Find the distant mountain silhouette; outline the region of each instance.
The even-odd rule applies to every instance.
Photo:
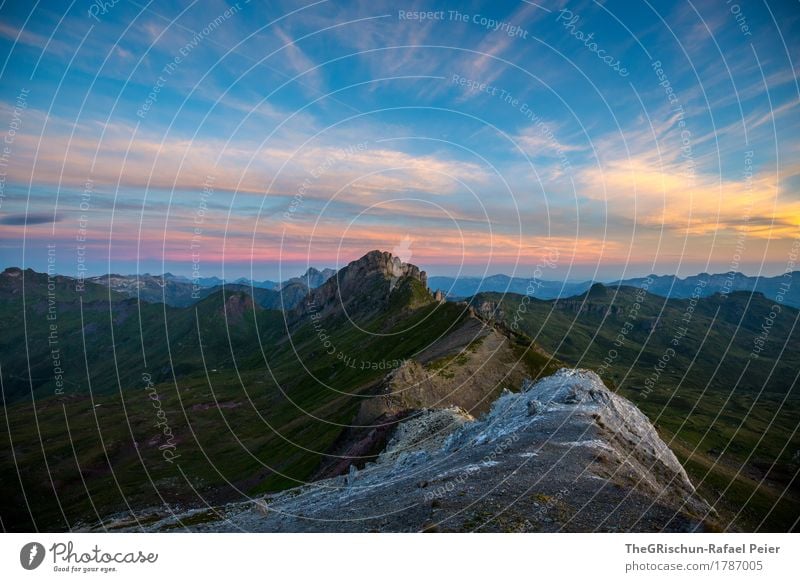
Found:
[[[707,297],[717,293],[727,294],[734,291],[747,291],[763,293],[769,300],[776,300],[780,296],[782,302],[793,307],[800,307],[800,271],[793,271],[784,276],[761,277],[747,276],[740,273],[709,274],[703,273],[681,279],[673,275],[650,275],[648,292],[670,298],[690,298],[698,289],[700,296]],[[452,299],[466,298],[484,292],[505,292],[531,296],[540,299],[553,299],[578,295],[589,289],[593,282],[561,282],[536,279],[532,284],[530,279],[517,277],[513,278],[506,275],[496,275],[483,278],[477,277],[455,277],[433,276],[428,279],[432,289],[441,289]],[[624,286],[633,287],[641,287],[649,277],[638,277],[603,284],[610,287]],[[699,287],[700,282],[705,282],[705,286]]]
[[[223,286],[251,293],[262,307],[273,309],[293,308],[309,289],[319,287],[337,271],[330,269],[320,271],[312,267],[302,276],[292,278],[282,283],[268,280],[254,281],[243,277],[227,282],[217,277],[199,278],[193,279],[168,273],[161,275],[121,275],[113,274],[88,278],[87,280],[110,288],[129,297],[135,297],[151,303],[162,302],[175,307],[186,307],[220,290]]]

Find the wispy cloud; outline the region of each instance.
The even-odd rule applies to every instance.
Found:
[[[0,36],[8,40],[21,43],[42,50],[47,46],[47,37],[20,28],[16,28],[6,23],[0,22]]]
[[[304,53],[302,49],[296,44],[294,39],[278,26],[274,26],[271,31],[280,41],[283,45],[279,53],[281,57],[285,57],[285,62],[296,75],[301,75],[302,83],[309,84],[316,94],[324,88],[324,83],[321,72],[316,63]]]
[[[42,213],[31,213],[29,214],[11,214],[0,216],[0,224],[17,226],[22,225],[27,225],[50,224],[54,222],[58,222],[60,218],[52,214]]]

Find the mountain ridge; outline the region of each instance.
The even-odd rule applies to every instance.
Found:
[[[430,386],[448,386],[452,368],[462,365],[458,355],[471,343],[471,335],[494,326],[478,320],[463,307],[436,299],[423,284],[424,273],[386,253],[372,253],[316,293],[324,312],[289,320],[287,312],[262,308],[244,289],[224,287],[186,308],[139,301],[88,280],[82,293],[76,292],[74,280],[59,277],[53,300],[57,313],[64,390],[56,391],[48,341],[48,275],[16,272],[0,275],[0,307],[11,331],[0,338],[7,416],[0,434],[3,470],[21,462],[31,469],[18,481],[0,482],[0,497],[5,527],[68,529],[97,512],[101,521],[125,504],[141,508],[158,501],[159,496],[181,507],[196,502],[196,492],[218,503],[239,499],[242,493],[278,491],[308,480],[323,470],[337,474],[344,468],[324,464],[365,438],[360,463],[375,457],[400,418],[384,416],[359,423],[359,410],[364,401],[383,398],[379,391],[388,372],[423,354]],[[504,388],[495,380],[452,395],[449,400],[472,409],[497,396]],[[526,345],[508,344],[503,350],[531,378],[545,369],[546,360],[526,356]],[[182,471],[192,479],[193,488],[187,488],[171,463],[162,459],[161,446],[174,447]],[[153,396],[164,413],[171,437],[166,440],[153,429]],[[22,490],[40,499],[32,513],[26,513]],[[59,483],[57,500],[42,469],[49,466],[52,479]],[[140,483],[160,482],[158,495]],[[41,438],[43,447],[17,446]],[[492,376],[499,380],[508,372],[498,366]]]
[[[365,532],[568,531],[707,531],[715,511],[698,495],[687,474],[644,415],[629,402],[608,390],[597,375],[588,371],[562,369],[555,374],[527,384],[517,393],[504,392],[480,420],[455,407],[422,410],[400,424],[380,455],[361,469],[351,468],[347,474],[270,495],[220,507],[167,515],[161,512],[143,512],[149,522],[146,531],[167,531],[177,528],[199,531],[325,532],[330,531]],[[123,516],[111,526],[120,531],[139,528]]]
[[[153,506],[153,493],[142,490],[138,456],[146,458],[146,466],[181,515],[195,497],[174,479],[174,468],[160,459],[158,435],[153,436],[150,401],[136,398],[144,376],[167,412],[183,470],[196,481],[195,488],[216,505],[240,501],[242,491],[253,496],[292,488],[309,480],[340,479],[370,468],[393,440],[416,425],[402,425],[428,413],[457,407],[472,419],[490,413],[492,403],[565,365],[592,364],[610,388],[619,389],[659,421],[658,429],[678,452],[695,443],[694,416],[688,432],[677,432],[669,417],[654,412],[650,403],[663,403],[664,390],[654,390],[647,400],[620,381],[629,355],[605,370],[601,360],[641,289],[595,285],[582,296],[549,301],[508,294],[481,294],[466,302],[446,302],[427,288],[425,272],[385,252],[373,251],[346,266],[291,309],[280,311],[266,307],[243,286],[224,286],[185,309],[141,302],[89,281],[82,295],[75,292],[73,279],[57,277],[55,293],[67,391],[54,396],[46,332],[48,275],[16,270],[0,275],[0,298],[6,314],[19,318],[24,276],[27,320],[9,319],[8,333],[2,338],[4,390],[13,424],[0,432],[0,438],[25,442],[26,430],[39,426],[42,449],[14,449],[28,467],[42,467],[44,457],[53,465],[65,514],[86,524],[92,512],[64,435],[64,406],[72,428],[82,439],[77,449],[103,523],[121,506],[108,467],[120,469],[128,500],[138,509]],[[652,338],[656,352],[644,352],[643,367],[657,362],[662,343],[690,301],[646,295],[630,341]],[[751,332],[769,306],[765,299],[736,292],[722,298],[699,298],[693,308],[700,326],[716,313],[719,325],[734,325],[744,309],[755,310],[742,329]],[[0,484],[0,494],[12,523],[25,523],[19,493],[12,482]],[[33,471],[23,477],[28,488],[47,499],[47,478]],[[36,509],[40,523],[58,523],[61,509],[44,501]],[[781,458],[775,469],[765,469],[770,482],[779,482],[783,471],[791,471],[791,460]],[[706,459],[704,451],[681,457],[695,478],[699,473],[693,464]],[[678,360],[694,350],[691,332],[676,351]],[[676,392],[680,383],[668,368],[660,381]],[[683,390],[667,409],[680,416],[685,397]],[[780,341],[788,321],[776,320],[773,341]],[[727,420],[716,428],[723,435],[737,427],[739,421]],[[27,340],[31,356],[9,359]],[[779,382],[765,391],[762,398],[771,398],[783,389]],[[714,387],[701,402],[715,403],[721,389]],[[97,426],[113,448],[95,442]],[[718,501],[719,493],[703,485],[702,493]],[[738,433],[747,437],[758,428],[746,425]],[[784,514],[790,516],[794,501],[786,497]],[[783,408],[791,416],[795,401],[789,400]],[[723,447],[719,458],[727,465],[729,453]],[[575,359],[585,350],[594,360]],[[759,457],[747,474],[761,469]],[[732,357],[742,357],[739,348],[727,352]],[[737,369],[728,364],[725,378]],[[528,315],[515,325],[514,315]],[[740,395],[730,400],[739,407]]]
[[[730,272],[711,274],[704,272],[682,278],[674,275],[651,275],[612,281],[562,281],[536,279],[535,289],[530,288],[530,279],[500,274],[484,277],[429,276],[425,282],[432,291],[440,290],[449,300],[460,300],[483,292],[507,292],[521,294],[531,294],[541,299],[552,299],[580,295],[596,283],[609,287],[629,286],[638,287],[647,286],[650,293],[673,298],[688,298],[697,293],[704,297],[719,293],[728,294],[735,291],[762,292],[766,297],[774,300],[778,297],[788,305],[800,308],[800,270],[774,276],[749,276],[739,272]],[[86,280],[107,286],[130,297],[138,297],[150,302],[163,302],[171,306],[186,307],[224,286],[280,291],[287,287],[302,285],[309,289],[317,288],[337,273],[336,269],[309,267],[304,274],[279,282],[269,280],[253,281],[243,276],[229,282],[215,277],[193,279],[169,273],[161,275],[126,275],[110,274],[92,277]],[[296,301],[287,301],[289,310],[296,306]],[[278,304],[274,300],[261,306]]]
[[[800,271],[792,271],[782,275],[770,276],[748,276],[738,272],[714,274],[701,273],[683,278],[673,275],[652,275],[609,282],[584,281],[580,282],[565,282],[536,279],[533,287],[529,278],[514,278],[507,275],[495,275],[487,278],[471,277],[458,278],[437,276],[430,277],[431,287],[443,290],[452,300],[466,298],[485,292],[506,292],[534,296],[540,299],[552,299],[580,295],[597,283],[607,287],[646,287],[649,293],[671,298],[689,298],[696,294],[705,297],[718,293],[727,294],[734,291],[749,291],[760,292],[770,299],[776,300],[780,295],[780,300],[788,305],[800,308]]]

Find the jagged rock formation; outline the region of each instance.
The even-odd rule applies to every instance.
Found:
[[[409,295],[406,302],[408,307],[417,307],[434,299],[427,288],[427,274],[414,265],[405,263],[390,253],[375,250],[352,262],[340,270],[319,287],[310,291],[305,302],[292,314],[297,318],[313,313],[320,317],[326,317],[334,313],[347,312],[349,316],[371,316],[386,308],[394,291],[402,290]]]
[[[303,275],[291,278],[279,286],[282,288],[289,284],[299,283],[310,289],[318,288],[337,273],[335,269],[326,268],[321,271],[313,267],[309,267]]]
[[[477,313],[483,318],[489,320],[496,319],[502,321],[505,316],[505,312],[500,307],[499,303],[494,301],[487,301],[483,300],[476,305],[474,307]]]
[[[358,471],[353,465],[347,475],[321,481],[258,499],[208,510],[196,510],[154,521],[146,530],[188,529],[202,531],[589,531],[700,531],[711,509],[696,493],[684,470],[644,415],[633,404],[609,391],[594,372],[562,369],[557,374],[524,386],[525,392],[501,395],[482,419],[475,420],[458,408],[420,411],[400,425],[377,461]],[[122,530],[135,524],[117,523]]]
[[[395,462],[404,458],[409,451],[423,452],[427,454],[433,453],[443,448],[451,434],[468,422],[475,421],[474,417],[459,407],[451,406],[443,409],[426,410],[399,424],[385,449],[379,457],[378,461],[382,463]]]

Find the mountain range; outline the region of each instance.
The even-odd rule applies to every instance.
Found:
[[[328,268],[320,270],[310,266],[304,274],[282,282],[252,280],[242,277],[227,282],[216,277],[191,279],[169,273],[161,275],[105,275],[89,279],[131,297],[138,297],[149,302],[162,302],[172,306],[185,307],[217,291],[223,286],[234,286],[259,296],[255,299],[265,308],[281,308],[276,296],[259,290],[279,291],[290,288],[281,304],[291,309],[296,305],[298,299],[310,289],[317,288],[337,272]],[[609,287],[641,287],[647,282],[649,293],[672,298],[689,298],[696,294],[706,297],[719,293],[726,294],[737,291],[757,292],[772,300],[779,298],[787,305],[800,308],[800,272],[794,271],[781,276],[748,276],[738,272],[715,274],[702,273],[684,278],[671,275],[655,275],[620,280],[603,284]],[[499,274],[485,277],[460,277],[432,276],[427,283],[432,290],[441,290],[449,300],[459,300],[485,292],[500,292],[534,296],[539,299],[554,299],[579,295],[587,291],[595,282],[589,280],[578,282],[523,278]]]
[[[335,274],[336,270],[328,269],[318,270],[311,266],[303,275],[291,278],[283,282],[277,282],[268,280],[256,281],[242,277],[231,281],[226,281],[217,277],[191,279],[186,277],[167,273],[160,275],[143,274],[139,275],[123,275],[111,274],[88,278],[89,282],[99,284],[130,297],[135,297],[148,302],[162,302],[168,305],[178,307],[186,307],[220,290],[223,286],[231,290],[238,290],[249,292],[262,307],[280,309],[286,307],[290,309],[311,289],[318,287]]]
[[[756,343],[773,305],[762,294],[740,292],[688,299],[664,298],[638,288],[595,286],[574,297],[546,301],[515,294],[482,293],[461,302],[433,293],[425,272],[384,252],[372,251],[315,286],[315,276],[257,292],[248,285],[223,284],[184,308],[114,290],[112,282],[88,281],[80,292],[72,279],[11,268],[0,274],[0,312],[7,329],[0,339],[0,376],[6,413],[0,423],[0,461],[5,477],[0,485],[0,510],[5,528],[13,530],[225,530],[235,528],[263,531],[601,531],[792,530],[798,514],[798,496],[792,485],[798,466],[796,434],[797,310],[788,306],[771,320],[769,336]],[[290,306],[281,299],[290,289],[297,296]]]
[[[793,271],[782,275],[770,277],[760,276],[748,276],[738,272],[715,274],[702,273],[684,278],[673,275],[651,275],[647,277],[631,278],[602,284],[609,287],[642,287],[647,281],[649,293],[671,298],[690,298],[696,293],[703,297],[708,297],[717,293],[726,294],[736,291],[743,291],[761,293],[770,300],[775,300],[779,295],[785,304],[800,308],[800,271]],[[511,277],[502,274],[486,277],[430,277],[430,288],[443,290],[447,296],[455,299],[471,297],[483,292],[500,292],[534,296],[539,299],[553,299],[578,295],[587,291],[595,282],[591,281],[575,282],[560,282],[527,278]]]

